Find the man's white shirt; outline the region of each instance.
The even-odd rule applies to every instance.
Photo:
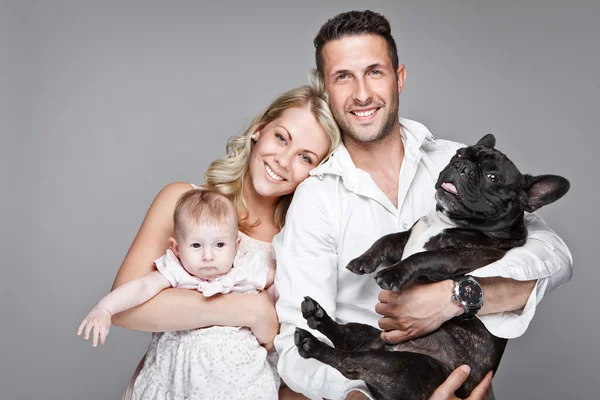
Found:
[[[275,340],[275,346],[279,354],[278,371],[284,382],[293,390],[314,399],[344,399],[347,393],[355,389],[363,391],[372,398],[363,381],[346,379],[339,371],[316,360],[300,358],[294,343],[294,332],[296,327],[307,329],[322,341],[331,344],[321,333],[308,327],[299,307],[305,296],[314,298],[333,319],[341,323],[358,322],[378,327],[378,320],[382,317],[374,311],[380,290],[371,275],[356,276],[345,268],[349,261],[359,256],[383,235],[409,229],[415,221],[435,208],[434,186],[439,174],[462,144],[434,138],[425,126],[417,122],[400,118],[405,153],[400,172],[397,209],[378,187],[368,173],[355,167],[346,148],[342,144],[327,162],[312,171],[310,177],[298,186],[288,212],[284,229],[274,238],[273,243],[277,265],[275,283],[278,298],[276,306],[281,326],[280,333]],[[525,216],[528,235],[526,245],[510,250],[501,260],[470,273],[476,277],[504,277],[519,280],[538,280],[523,310],[483,316],[478,316],[491,333],[499,337],[514,338],[524,334],[535,312],[536,306],[546,294],[569,281],[572,273],[572,257],[565,243],[551,230],[537,214],[533,213]]]

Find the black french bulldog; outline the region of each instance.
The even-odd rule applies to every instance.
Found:
[[[483,137],[476,145],[460,149],[441,173],[436,184],[436,210],[416,222],[409,231],[386,235],[373,244],[364,254],[350,262],[346,268],[357,274],[373,273],[380,265],[391,265],[376,274],[375,279],[380,287],[387,290],[399,291],[407,284],[416,281],[435,282],[463,275],[500,259],[509,249],[525,244],[527,231],[523,221],[524,211],[531,212],[562,197],[569,189],[570,184],[565,178],[553,175],[534,176],[521,174],[517,168],[504,154],[494,148],[496,139],[491,134]],[[337,369],[347,378],[364,380],[372,393],[380,400],[405,399],[428,399],[454,369],[463,364],[468,364],[472,370],[467,380],[455,394],[465,399],[489,370],[496,371],[508,340],[493,336],[478,318],[454,318],[429,335],[395,345],[385,344],[380,338],[381,331],[369,325],[354,323],[342,325],[332,320],[315,300],[306,297],[302,304],[302,313],[310,328],[318,330],[332,341],[335,349],[318,340],[308,331],[296,328],[295,343],[301,356],[305,358],[314,358]]]

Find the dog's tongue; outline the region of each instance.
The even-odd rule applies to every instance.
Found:
[[[448,192],[453,194],[457,194],[457,190],[454,184],[453,184],[449,182],[444,182],[441,186],[444,190]]]

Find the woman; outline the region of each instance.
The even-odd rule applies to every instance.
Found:
[[[214,189],[232,198],[240,215],[240,230],[247,246],[270,246],[273,236],[283,227],[286,212],[295,189],[317,165],[327,159],[340,142],[339,130],[320,89],[312,86],[304,86],[291,90],[278,97],[264,112],[257,116],[245,132],[228,140],[226,158],[212,162],[205,176],[205,187]],[[195,329],[216,325],[248,326],[260,342],[269,348],[279,328],[274,306],[266,294],[205,297],[194,291],[179,289],[167,289],[145,304],[116,315],[113,320],[116,325],[131,329],[155,332]],[[155,269],[153,261],[167,250],[168,238],[173,235],[173,213],[178,197],[196,186],[189,183],[172,183],[161,190],[154,200],[116,276],[113,289],[131,280],[147,274]],[[138,370],[144,366],[141,362]]]

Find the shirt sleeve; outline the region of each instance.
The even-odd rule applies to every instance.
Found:
[[[330,345],[330,341],[319,332],[308,327],[301,313],[301,304],[305,296],[310,296],[318,302],[334,320],[336,315],[337,272],[338,264],[335,236],[335,212],[332,198],[328,198],[328,191],[319,186],[326,184],[314,178],[310,178],[297,188],[291,205],[288,211],[284,228],[274,239],[273,244],[277,265],[275,279],[275,286],[279,296],[276,306],[281,326],[279,335],[275,339],[275,347],[279,354],[278,371],[283,381],[293,390],[313,399],[343,399],[350,390],[357,389],[369,393],[363,381],[348,380],[337,370],[314,359],[305,359],[300,356],[294,343],[294,333],[297,326],[308,330],[320,340]]]
[[[527,213],[524,220],[528,233],[526,242],[523,246],[512,249],[500,260],[474,271],[470,275],[477,277],[503,277],[521,281],[530,280],[538,280],[523,310],[480,316],[479,317],[489,331],[496,336],[509,339],[521,336],[526,330],[535,313],[536,307],[545,295],[568,282],[572,275],[572,256],[567,246],[558,235],[549,228],[541,217],[535,213]]]
[[[183,267],[178,259],[173,252],[169,249],[166,254],[154,261],[155,264],[158,270],[170,283],[172,287],[186,289],[198,289],[198,279],[190,275]]]

